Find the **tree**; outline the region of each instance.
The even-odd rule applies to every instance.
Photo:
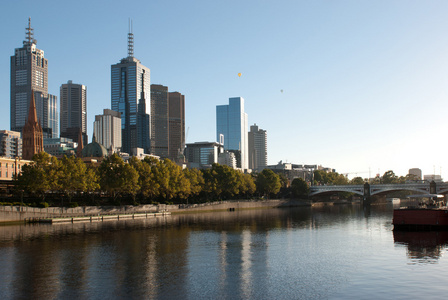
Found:
[[[332,182],[333,185],[346,185],[348,184],[348,180],[347,177],[342,174],[339,174],[334,172],[329,174],[335,174],[333,179]]]
[[[138,179],[139,193],[142,199],[147,198],[154,198],[158,196],[158,189],[159,185],[155,182],[154,177],[155,176],[152,170],[152,165],[156,163],[156,161],[153,161],[152,158],[147,157],[142,161],[135,157],[132,157],[128,163],[137,171],[138,175]]]
[[[191,168],[193,169],[185,169],[184,172],[185,177],[187,178],[190,184],[190,197],[195,197],[199,196],[199,195],[203,189],[203,188],[205,181],[202,172],[195,168]]]
[[[350,180],[349,184],[352,185],[363,185],[364,183],[364,181],[362,177],[355,177],[351,180]]]
[[[220,199],[221,198],[228,199],[233,197],[238,194],[240,190],[240,186],[242,183],[238,174],[239,171],[235,170],[230,167],[226,165],[212,164],[212,173],[215,177],[216,187],[215,191]]]
[[[387,184],[392,184],[397,183],[398,179],[398,178],[392,170],[388,170],[390,171],[386,171],[382,177],[382,183]]]
[[[246,197],[252,196],[256,191],[256,186],[253,177],[249,174],[242,174],[243,176],[244,184],[243,182],[244,188],[244,192],[246,195]]]
[[[109,157],[105,158],[99,166],[100,180],[101,189],[107,191],[113,198],[115,202],[118,200],[118,196],[126,195],[127,194],[132,196],[135,201],[135,196],[139,188],[138,183],[138,172],[131,166],[123,161],[117,154],[114,154]]]
[[[291,183],[291,188],[292,194],[294,198],[303,198],[308,196],[309,192],[309,187],[305,180],[304,180],[301,178],[295,178]]]
[[[256,186],[258,193],[269,197],[270,194],[277,194],[281,188],[281,184],[279,176],[269,169],[265,169],[260,173],[258,175],[256,181]]]
[[[39,153],[34,155],[32,163],[23,166],[21,172],[17,177],[17,185],[19,189],[31,194],[34,194],[40,197],[42,201],[44,201],[47,193],[51,191],[60,191],[60,162],[54,157],[50,157],[48,153],[44,152]]]
[[[60,189],[65,192],[68,197],[70,202],[75,194],[81,192],[86,191],[88,187],[89,181],[92,185],[96,180],[96,178],[90,175],[94,175],[90,172],[89,173],[86,165],[80,158],[76,158],[72,156],[68,158],[64,156],[61,161],[60,167],[59,180],[61,186]],[[93,188],[89,185],[89,189]]]

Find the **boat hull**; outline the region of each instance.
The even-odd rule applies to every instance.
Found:
[[[448,229],[448,210],[444,209],[394,209],[393,220],[394,230],[404,230],[421,229],[425,230],[442,229]]]

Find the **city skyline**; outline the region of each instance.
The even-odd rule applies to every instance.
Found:
[[[448,106],[446,86],[448,61],[446,53],[447,41],[443,38],[448,26],[444,13],[448,4],[442,1],[378,1],[374,3],[354,1],[328,2],[281,1],[277,3],[240,2],[212,3],[198,1],[188,4],[176,1],[170,4],[135,1],[125,8],[115,0],[106,6],[81,0],[72,17],[62,13],[68,4],[47,2],[15,1],[0,4],[1,10],[8,13],[0,22],[5,31],[0,52],[0,102],[9,107],[10,57],[22,41],[29,16],[39,50],[43,49],[49,62],[48,91],[55,93],[68,79],[86,85],[89,90],[88,115],[88,135],[92,135],[94,117],[110,106],[110,66],[126,55],[127,46],[128,18],[133,18],[135,38],[135,54],[151,71],[151,83],[176,87],[188,99],[185,109],[186,128],[190,129],[186,143],[215,140],[215,107],[234,97],[243,97],[250,124],[256,123],[269,132],[268,164],[275,164],[281,160],[301,164],[318,164],[334,168],[337,172],[366,177],[392,170],[398,175],[405,175],[411,167],[421,168],[424,174],[443,174],[448,172],[448,159],[444,152],[444,131],[448,126],[444,116]],[[9,111],[1,112],[0,129],[9,130]],[[177,22],[167,22],[167,16],[175,14]],[[172,47],[174,40],[183,47]]]

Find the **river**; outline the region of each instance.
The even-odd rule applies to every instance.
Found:
[[[391,224],[393,205],[372,205],[368,210],[360,205],[343,205],[319,207],[268,209],[177,215],[159,218],[56,225],[43,224],[0,227],[0,299],[446,299],[448,292],[448,232],[394,232]]]

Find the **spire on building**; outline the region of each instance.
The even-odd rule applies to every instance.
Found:
[[[34,155],[43,151],[43,132],[42,128],[39,123],[37,117],[35,101],[34,96],[34,91],[31,91],[31,98],[29,110],[28,114],[28,118],[23,128],[22,133],[22,155],[23,159],[30,160],[32,159]]]
[[[78,142],[77,153],[76,151],[77,157],[82,157],[82,150],[84,146],[83,145],[83,138],[82,131],[83,130],[79,129]]]
[[[34,30],[31,26],[31,19],[29,16],[28,22],[28,26],[26,29],[26,37],[25,35],[26,40],[23,41],[23,44],[26,45],[36,44],[37,42],[34,38]]]
[[[128,57],[134,57],[134,37],[132,31],[132,21],[133,20],[129,19],[129,25],[128,42]]]
[[[36,126],[36,124],[40,126],[40,124],[38,124],[38,121],[36,108],[34,95],[34,91],[32,89],[31,94],[31,100],[29,109],[28,114],[27,123],[28,123],[34,127]]]

